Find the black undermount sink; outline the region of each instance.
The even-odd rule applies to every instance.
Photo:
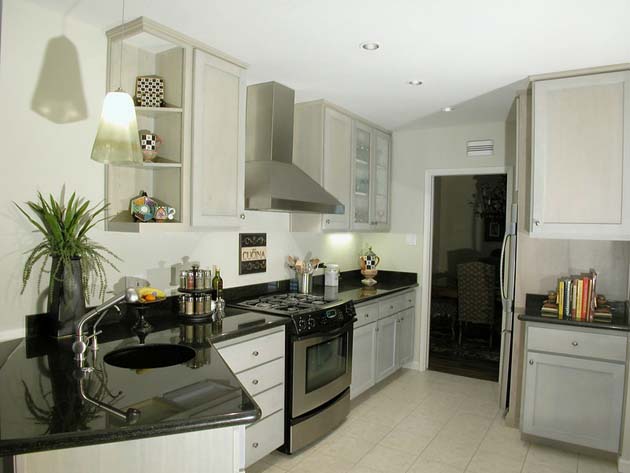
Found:
[[[116,367],[132,369],[146,369],[167,367],[177,365],[188,361],[195,357],[196,351],[188,346],[169,344],[144,344],[121,348],[108,353],[104,357],[104,361],[108,364]]]

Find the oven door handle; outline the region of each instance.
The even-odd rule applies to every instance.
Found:
[[[295,340],[298,341],[303,341],[314,338],[331,338],[336,336],[347,331],[352,327],[357,318],[356,317],[351,320],[347,322],[341,327],[332,331],[326,332],[318,332],[301,337],[296,337]]]

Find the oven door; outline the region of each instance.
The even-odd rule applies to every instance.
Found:
[[[312,410],[331,400],[350,386],[352,365],[351,358],[352,350],[353,320],[333,331],[319,333],[293,339],[292,417],[295,418]]]

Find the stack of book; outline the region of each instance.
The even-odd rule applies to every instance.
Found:
[[[557,307],[556,314],[559,319],[564,319],[580,321],[593,321],[599,313],[596,309],[596,293],[597,273],[594,269],[589,272],[558,279],[557,294]],[[597,321],[604,321],[599,316]]]

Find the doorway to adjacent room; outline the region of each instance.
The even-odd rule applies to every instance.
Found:
[[[501,351],[501,324],[502,310],[499,277],[502,243],[505,230],[507,199],[507,174],[435,175],[433,183],[433,216],[430,272],[431,276],[429,314],[429,338],[428,369],[482,379],[498,381]]]

